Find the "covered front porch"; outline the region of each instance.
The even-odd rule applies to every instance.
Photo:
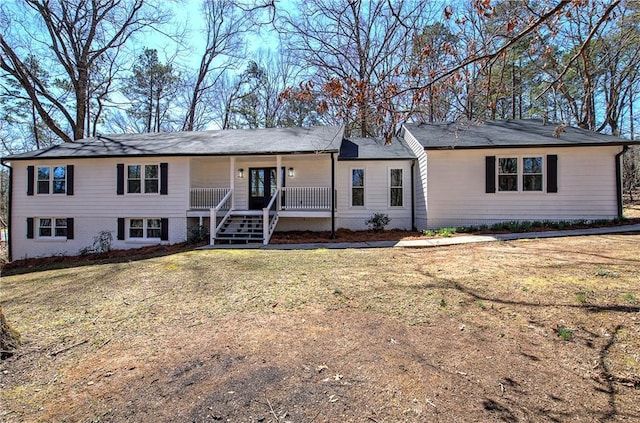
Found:
[[[201,226],[208,220],[211,246],[217,242],[260,242],[267,244],[280,218],[316,218],[334,221],[335,211],[335,158],[333,153],[309,154],[260,156],[203,157],[190,159],[190,181],[187,217],[197,217]]]

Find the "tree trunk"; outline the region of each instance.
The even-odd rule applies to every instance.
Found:
[[[88,72],[86,69],[87,65],[82,65],[78,64],[78,78],[76,88],[76,115],[73,127],[73,139],[78,140],[83,139],[85,135],[85,119],[87,112],[87,98],[88,76]]]
[[[20,337],[19,333],[9,326],[4,315],[0,305],[0,360],[10,357],[13,354],[12,351],[19,347],[20,341]]]

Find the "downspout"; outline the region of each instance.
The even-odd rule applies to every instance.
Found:
[[[10,263],[12,260],[12,240],[13,238],[11,229],[12,215],[12,204],[13,182],[13,167],[6,165],[3,160],[0,164],[5,167],[9,170],[9,180],[8,199],[7,232],[8,239],[7,246],[7,258]]]
[[[411,217],[412,231],[416,232],[417,228],[415,222],[415,214],[416,216],[415,209],[415,168],[416,160],[413,160],[411,166]]]
[[[335,190],[335,163],[334,154],[332,151],[331,156],[331,233],[330,238],[335,239],[335,198],[336,197]]]
[[[622,164],[621,160],[622,156],[628,149],[628,145],[624,145],[622,151],[615,155],[616,177],[616,185],[618,213],[618,218],[621,219],[623,218],[623,200],[622,177]]]

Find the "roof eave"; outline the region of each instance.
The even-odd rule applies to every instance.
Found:
[[[512,144],[490,145],[458,146],[424,146],[424,150],[470,150],[493,149],[511,149],[534,148],[557,148],[580,147],[594,147],[613,146],[636,145],[639,143],[635,142],[622,140],[621,142],[584,143],[550,144]]]
[[[16,157],[8,157],[0,159],[1,162],[40,160],[68,160],[106,158],[124,158],[147,157],[221,157],[244,156],[262,156],[285,155],[320,154],[327,154],[339,152],[339,149],[326,149],[328,150],[288,151],[250,152],[216,153],[180,153],[162,154],[158,153],[148,154],[99,154],[90,156],[76,155],[46,156]]]

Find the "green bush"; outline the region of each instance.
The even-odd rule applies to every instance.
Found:
[[[198,244],[204,242],[208,242],[210,234],[208,227],[204,225],[200,225],[196,227],[191,229],[190,229],[187,240],[188,244]]]
[[[387,214],[381,213],[374,213],[370,218],[365,221],[365,224],[368,225],[369,229],[375,231],[373,232],[378,232],[383,230],[389,224],[391,220]]]

